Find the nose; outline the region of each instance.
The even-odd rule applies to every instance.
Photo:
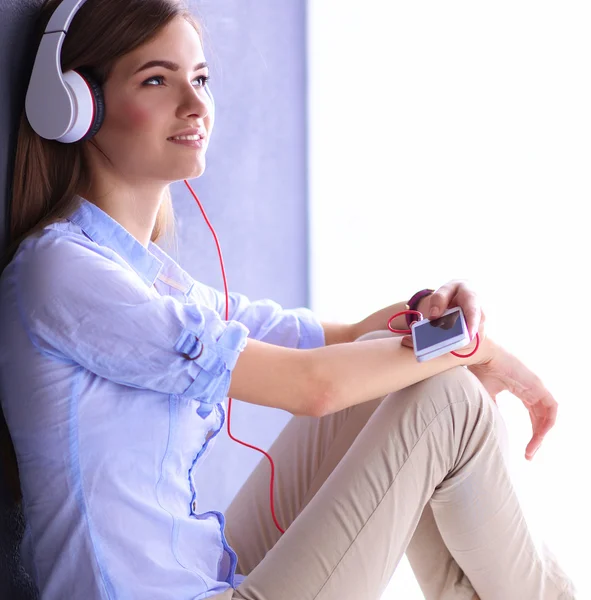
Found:
[[[209,89],[207,86],[200,86],[196,87],[187,82],[179,107],[184,116],[194,116],[198,118],[203,119],[213,112],[213,98]]]

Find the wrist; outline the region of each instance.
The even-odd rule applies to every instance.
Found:
[[[496,346],[493,341],[484,334],[479,332],[479,346],[475,354],[467,358],[460,359],[463,365],[468,367],[489,362],[494,357]],[[465,349],[469,353],[475,348],[476,340],[473,340],[469,346],[464,349],[460,349],[459,352],[464,353]]]
[[[419,311],[423,316],[423,318],[429,318],[429,315],[427,313],[427,308],[430,302],[430,294],[429,296],[425,296],[418,302],[416,310]]]
[[[413,311],[417,311],[421,312],[424,318],[428,318],[419,308],[420,304],[428,298],[434,293],[435,289],[424,289],[415,293],[409,300],[407,304],[408,308]],[[407,326],[410,330],[412,322],[419,320],[419,315],[412,313],[405,314]]]
[[[363,321],[361,321],[353,324],[349,324],[346,326],[347,330],[347,342],[354,342],[366,332],[363,329]]]

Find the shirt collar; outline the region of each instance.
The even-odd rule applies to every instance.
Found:
[[[195,284],[195,280],[185,271],[161,248],[152,242],[149,242],[149,249],[155,256],[161,260],[163,266],[162,270],[156,278],[185,294],[189,294]]]
[[[143,280],[151,287],[158,277],[163,266],[163,261],[156,257],[153,252],[156,247],[151,241],[147,249],[121,225],[96,205],[79,196],[80,204],[76,210],[68,219],[79,226],[89,238],[98,244],[110,248],[122,257]],[[162,257],[162,253],[156,252],[158,254]]]

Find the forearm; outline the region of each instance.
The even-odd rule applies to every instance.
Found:
[[[322,322],[321,324],[324,330],[325,342],[325,346],[344,343],[353,342],[357,337],[354,324],[332,323]]]
[[[401,346],[402,337],[388,337],[351,343],[337,344],[308,350],[314,380],[318,381],[320,389],[324,390],[321,396],[323,405],[322,414],[330,414],[346,408],[399,390],[456,366],[474,364],[489,352],[488,339],[480,344],[480,348],[472,357],[464,358],[456,357],[449,353],[422,363],[418,362],[412,349]],[[466,355],[472,350],[470,346],[462,350]]]
[[[388,321],[394,315],[407,309],[407,301],[402,301],[376,312],[359,322],[353,324],[331,323],[322,323],[325,335],[325,345],[327,346],[341,343],[354,342],[358,337],[375,330],[388,330]],[[408,329],[406,321],[406,316],[403,314],[395,318],[391,323],[392,328],[401,330]],[[419,302],[418,309],[421,313],[425,310],[426,304],[429,298],[425,297]],[[423,314],[426,319],[428,315]]]

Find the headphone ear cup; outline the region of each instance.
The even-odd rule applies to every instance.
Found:
[[[91,139],[99,130],[104,120],[105,112],[105,105],[102,87],[98,82],[91,74],[84,70],[78,69],[76,71],[85,81],[90,89],[94,105],[94,117],[88,131],[79,141],[85,141]]]

